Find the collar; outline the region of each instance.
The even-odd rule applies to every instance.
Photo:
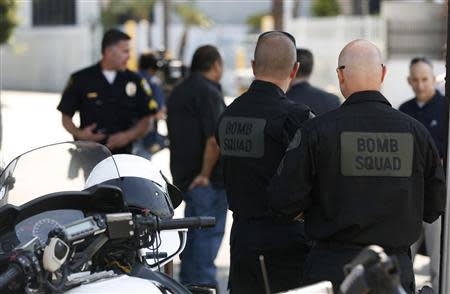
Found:
[[[347,98],[343,104],[343,106],[360,103],[370,102],[374,102],[383,103],[389,106],[391,106],[391,105],[387,99],[378,91],[360,91],[362,92],[358,92],[354,93]]]
[[[292,81],[290,88],[290,89],[295,88],[302,88],[306,87],[310,85],[308,81],[306,80],[297,80],[293,82]]]
[[[438,102],[439,98],[443,97],[440,93],[440,92],[436,90],[435,93],[432,98],[428,101],[421,107],[420,108],[417,103],[418,101],[416,96],[415,98],[417,107],[422,109],[428,106]]]
[[[286,97],[286,95],[281,88],[276,85],[273,83],[261,80],[254,80],[250,86],[248,91],[261,91],[269,93],[271,95],[275,95],[279,97],[282,96],[282,97]]]
[[[220,91],[222,91],[220,83],[212,80],[210,80],[204,77],[200,72],[195,71],[190,73],[190,77],[191,77],[196,80],[201,80],[206,82],[212,86]]]

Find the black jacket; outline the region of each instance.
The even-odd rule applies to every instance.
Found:
[[[217,137],[223,159],[225,188],[227,192],[229,207],[233,212],[235,219],[254,219],[269,216],[266,188],[270,180],[274,175],[281,159],[292,137],[303,122],[309,118],[311,114],[309,108],[294,103],[287,98],[281,89],[272,83],[256,80],[251,85],[248,91],[234,101],[224,112],[219,121]]]
[[[422,124],[408,116],[394,109],[380,92],[368,91],[352,94],[340,108],[305,123],[296,137],[301,139],[293,143],[287,152],[278,172],[270,186],[270,205],[275,212],[292,217],[304,210],[306,232],[313,240],[334,241],[363,245],[376,244],[386,247],[408,247],[418,239],[421,228],[422,221],[433,222],[443,213],[445,204],[445,179],[438,152],[431,136]]]

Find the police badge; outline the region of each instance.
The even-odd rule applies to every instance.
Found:
[[[135,96],[137,91],[137,87],[135,83],[133,82],[128,82],[126,85],[125,89],[126,93],[129,97],[133,97]]]

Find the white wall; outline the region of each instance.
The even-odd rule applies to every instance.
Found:
[[[91,64],[93,60],[92,44],[96,44],[100,40],[92,40],[89,27],[60,26],[56,27],[49,27],[34,29],[20,28],[15,31],[15,45],[5,45],[0,48],[1,52],[1,65],[0,72],[2,89],[26,90],[39,91],[61,91],[64,87],[68,79],[69,74],[74,71]]]
[[[335,70],[339,53],[346,44],[355,39],[366,39],[374,43],[385,53],[386,43],[386,31],[385,22],[379,18],[367,16],[363,17],[334,17],[306,18],[296,19],[288,23],[287,30],[295,36],[298,47],[303,47],[309,49],[313,53],[315,62],[314,67],[313,74],[311,78],[312,82],[333,92],[339,92],[337,83]]]
[[[19,27],[13,32],[13,44],[0,46],[0,85],[2,89],[60,92],[64,87],[71,72],[78,70],[96,61],[100,56],[101,28],[99,23],[100,11],[100,0],[76,0],[76,25],[70,26],[32,26],[32,1],[18,1],[18,11]]]

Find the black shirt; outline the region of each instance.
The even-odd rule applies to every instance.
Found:
[[[80,114],[80,129],[95,123],[98,124],[95,131],[108,135],[127,130],[132,127],[141,118],[155,112],[157,108],[157,104],[151,95],[151,91],[146,81],[130,70],[118,71],[112,85],[107,81],[99,63],[89,67],[72,74],[64,91],[60,102],[57,109],[63,113],[72,117],[77,110]],[[131,144],[117,150],[112,150],[113,153],[131,153]],[[105,139],[102,143],[107,143]]]
[[[289,100],[278,86],[268,82],[255,80],[251,85],[248,91],[241,96],[235,99],[233,103],[227,107],[220,120],[217,135],[223,159],[225,187],[227,192],[229,207],[233,212],[234,221],[270,217],[268,206],[266,188],[270,180],[275,173],[281,159],[290,141],[302,122],[310,118],[311,113],[306,106],[297,104]]]
[[[443,158],[444,152],[444,133],[445,131],[444,124],[445,99],[437,90],[432,99],[425,104],[421,108],[417,103],[417,98],[414,98],[404,103],[400,106],[399,110],[411,116],[422,123],[428,130],[431,134],[439,151],[440,157]]]
[[[222,92],[219,84],[203,77],[202,74],[194,72],[186,79],[176,86],[167,101],[167,123],[170,142],[170,166],[174,182],[180,189],[186,191],[191,182],[201,171],[206,141],[209,137],[214,136],[214,132],[218,118],[225,108]],[[213,170],[210,179],[211,183],[218,187],[223,187],[223,179],[219,161]]]
[[[311,85],[307,81],[303,81],[295,84],[286,93],[287,97],[298,103],[302,103],[306,105],[311,108],[315,115],[321,115],[325,113],[335,109],[339,107],[341,103],[338,97],[330,93],[324,91]]]
[[[305,211],[305,225],[307,234],[314,240],[343,242],[362,245],[375,244],[387,247],[403,247],[412,245],[419,237],[422,221],[433,222],[444,212],[445,192],[445,183],[443,169],[433,139],[423,125],[410,117],[394,109],[380,92],[373,91],[354,93],[343,104],[340,108],[309,121],[302,126],[300,135],[302,141],[296,144],[286,154],[279,171],[270,186],[270,205],[276,212],[293,217],[301,211]]]

